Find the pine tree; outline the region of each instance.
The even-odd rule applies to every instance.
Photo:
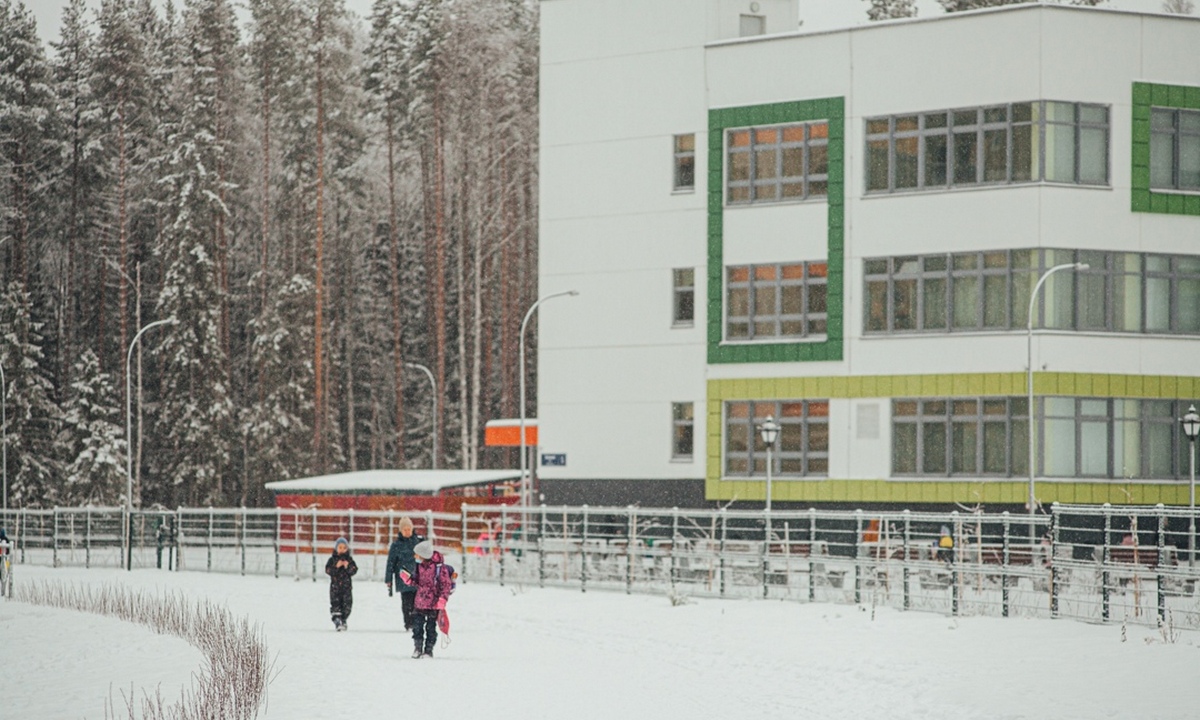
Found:
[[[1039,2],[1043,0],[937,0],[947,12],[955,12],[1031,2]],[[1098,6],[1107,0],[1069,0],[1068,4],[1078,6]]]
[[[30,318],[30,295],[18,281],[11,281],[0,299],[0,365],[4,368],[6,405],[10,506],[48,507],[58,503],[62,495],[61,474],[55,442],[61,423],[61,413],[53,399],[53,387],[44,362],[42,326]]]
[[[165,445],[162,473],[174,488],[174,502],[193,504],[225,502],[223,483],[231,457],[233,418],[229,364],[223,332],[222,250],[220,238],[229,210],[223,199],[230,187],[219,171],[231,150],[228,132],[231,107],[221,74],[233,66],[232,50],[236,35],[233,14],[224,0],[192,0],[184,10],[183,50],[178,89],[184,111],[169,141],[166,182],[171,192],[171,205],[159,252],[166,270],[157,308],[158,316],[174,318],[178,324],[163,330],[158,355],[162,364],[162,394],[158,422]]]
[[[121,410],[117,407],[119,397],[109,374],[100,371],[97,356],[88,348],[80,356],[73,369],[73,382],[63,410],[63,423],[59,445],[67,450],[67,456],[63,458],[65,483],[63,499],[73,504],[116,505],[124,493],[126,480],[126,447]]]
[[[1195,10],[1195,5],[1194,0],[1164,0],[1162,4],[1163,11],[1167,13],[1174,14],[1191,15]]]
[[[867,0],[871,5],[867,12],[869,19],[873,21],[902,18],[917,17],[917,10],[914,0]]]

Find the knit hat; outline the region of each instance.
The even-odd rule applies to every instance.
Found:
[[[349,550],[349,544],[346,538],[340,537],[335,541],[335,545],[334,547],[336,552],[337,546],[344,544],[347,546],[347,550]]]
[[[418,557],[427,559],[432,557],[434,550],[433,544],[428,540],[424,540],[416,545],[413,549],[413,554]]]

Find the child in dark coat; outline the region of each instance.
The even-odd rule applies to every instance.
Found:
[[[351,577],[356,574],[358,569],[354,560],[350,554],[347,539],[340,537],[336,541],[334,551],[327,561],[325,571],[331,577],[330,590],[330,610],[335,629],[342,631],[347,629],[346,621],[351,611],[353,602]]]
[[[437,626],[439,611],[443,610],[453,588],[453,570],[445,564],[442,554],[434,550],[431,541],[425,540],[415,545],[413,552],[418,562],[413,580],[416,586],[413,619],[414,658],[432,657],[438,634]]]

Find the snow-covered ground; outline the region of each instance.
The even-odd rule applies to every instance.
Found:
[[[1131,627],[1099,626],[1064,620],[960,618],[913,612],[790,602],[704,599],[673,607],[666,597],[472,583],[461,585],[451,602],[452,637],[431,660],[412,660],[410,638],[400,631],[400,598],[388,598],[381,582],[357,582],[349,633],[335,633],[327,616],[327,583],[213,574],[19,567],[18,583],[46,578],[78,583],[123,583],[132,587],[207,596],[262,624],[279,673],[268,691],[267,718],[373,718],[415,714],[423,720],[475,718],[745,718],[1034,719],[1191,719],[1200,714],[1200,635],[1185,632],[1171,645],[1154,629]],[[182,641],[110,619],[0,600],[0,718],[101,718],[109,688],[159,686],[169,698],[203,661],[199,652]]]

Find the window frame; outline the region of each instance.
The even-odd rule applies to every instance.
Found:
[[[1003,396],[951,397],[933,397],[892,397],[891,408],[892,431],[891,474],[895,477],[1014,477],[1024,475],[1027,462],[1027,446],[1019,448],[1013,445],[1019,434],[1013,427],[1029,420],[1022,410],[1027,398]],[[987,471],[987,425],[1002,423],[1005,429],[1004,444],[1005,468],[1003,472]],[[970,426],[974,431],[974,470],[956,470],[954,441],[956,426]],[[914,471],[897,470],[899,426],[913,426],[914,447],[912,456]],[[942,446],[941,471],[931,472],[925,469],[929,463],[926,451],[930,428],[941,437]],[[1005,402],[1005,410],[1002,416],[987,413],[987,403]],[[898,407],[903,404],[911,404],[916,409],[913,414],[898,415]],[[974,402],[975,408],[973,413],[958,412],[959,406]]]
[[[671,402],[672,431],[671,438],[671,452],[670,459],[674,462],[690,462],[694,460],[695,454],[695,402]],[[686,431],[689,448],[687,454],[679,452],[680,431]],[[686,413],[681,411],[686,409]]]
[[[696,133],[682,133],[673,136],[673,167],[672,192],[680,194],[694,193],[696,188]],[[691,163],[691,184],[681,184],[682,169],[689,159]],[[686,138],[691,138],[691,150],[681,149],[681,141]]]
[[[1058,101],[1045,99],[869,117],[864,119],[864,195],[868,196],[1043,183],[1066,184],[1093,187],[1112,187],[1111,163],[1112,119],[1111,105],[1095,103]],[[1073,157],[1072,181],[1046,180],[1046,143],[1048,127],[1072,127]],[[1099,183],[1082,181],[1083,130],[1104,130],[1104,181]],[[897,140],[907,140],[917,138],[916,185],[897,186]],[[1017,149],[1015,128],[1026,126],[1037,129],[1036,138],[1030,134],[1031,151],[1037,151],[1036,170],[1031,168],[1030,179],[1017,179]],[[987,151],[989,134],[1004,130],[1006,162],[1003,179],[988,179]],[[964,181],[955,181],[957,142],[968,135],[973,138],[974,178]],[[942,183],[929,183],[929,143],[934,138],[942,139],[945,162]],[[886,187],[872,187],[873,174],[871,145],[886,142]],[[1073,120],[1068,123],[1048,119],[1046,111],[1047,103],[1070,105],[1073,109]],[[1082,121],[1084,108],[1098,108],[1104,110],[1105,122]],[[1031,106],[1030,120],[1017,120],[1014,107]],[[988,119],[990,114],[1003,109],[1005,120]],[[897,127],[902,120],[906,124],[915,118],[916,127]],[[974,122],[955,120],[974,112]],[[928,123],[940,116],[943,120],[931,127]],[[886,122],[886,130],[879,126]]]
[[[695,326],[695,312],[696,308],[695,301],[696,294],[695,277],[695,268],[672,268],[672,328],[690,328]],[[680,312],[683,300],[685,295],[690,295],[691,318],[681,319]],[[691,284],[682,284],[681,273],[692,273]]]
[[[830,400],[818,398],[800,399],[752,400],[727,400],[722,403],[721,460],[722,477],[737,480],[750,480],[765,479],[766,447],[758,430],[761,420],[770,414],[780,426],[780,434],[771,453],[773,479],[828,478],[832,439],[830,433],[833,425],[829,422]],[[730,448],[731,426],[744,435],[746,449],[740,452],[748,470],[744,473],[729,470],[733,453]],[[788,428],[799,426],[802,447],[799,451],[783,449],[784,433],[789,433]],[[825,450],[812,450],[814,427],[824,427]],[[731,410],[735,406],[746,406],[745,416],[734,418]],[[801,471],[784,470],[785,463],[800,462]],[[798,404],[802,410],[799,415],[791,414],[795,408],[784,409]],[[763,471],[758,471],[760,454]]]
[[[1190,138],[1197,146],[1200,152],[1200,110],[1196,109],[1151,105],[1149,158],[1150,176],[1149,186],[1152,191],[1163,191],[1193,193],[1200,192],[1200,181],[1195,185],[1182,186],[1180,177],[1182,152],[1184,141]],[[1155,137],[1170,137],[1171,145],[1170,169],[1171,181],[1169,185],[1154,184],[1154,179]],[[1165,131],[1156,129],[1153,120],[1155,113],[1171,113],[1171,130]],[[1195,130],[1184,130],[1182,120],[1185,115],[1196,118],[1197,126]]]
[[[1073,332],[1092,332],[1128,335],[1171,335],[1187,337],[1200,336],[1200,326],[1185,330],[1183,313],[1187,310],[1183,284],[1200,289],[1200,255],[1189,255],[1047,248],[1011,249],[863,258],[863,336],[1004,332],[1025,330],[1028,296],[1021,279],[1027,279],[1029,288],[1048,268],[1059,262],[1089,262],[1089,270],[1053,276],[1047,283],[1043,300],[1035,308],[1034,328]],[[955,325],[953,301],[956,283],[977,277],[980,302],[974,309],[976,321],[971,327]],[[1001,325],[985,324],[987,311],[987,278],[1005,277],[1004,321]],[[1097,277],[1103,284],[1103,327],[1085,327],[1082,298]],[[1070,288],[1069,324],[1062,326],[1050,324],[1053,303],[1045,300],[1066,282]],[[913,327],[898,327],[897,302],[904,293],[897,290],[897,282],[913,283]],[[1125,284],[1131,276],[1137,283],[1137,330],[1125,329],[1125,315],[1118,313],[1126,304]],[[932,281],[944,281],[942,323],[936,326],[926,323],[930,316],[928,284]],[[976,270],[955,269],[956,259],[972,255],[978,257]],[[1001,252],[1007,255],[1005,268],[987,267],[988,258]],[[1148,324],[1154,312],[1166,319],[1166,328],[1149,329]],[[878,288],[883,287],[882,324],[877,314]],[[1137,257],[1138,271],[1127,271],[1125,263],[1128,257]],[[1029,267],[1021,266],[1016,256],[1028,253],[1032,260]],[[1152,303],[1157,294],[1165,296],[1166,305],[1161,307]],[[944,269],[928,269],[935,259]],[[1166,269],[1150,269],[1156,265]]]
[[[829,119],[763,125],[731,127],[724,130],[724,177],[723,200],[725,207],[731,207],[823,201],[828,199],[829,167]],[[786,152],[800,149],[802,157],[802,169],[799,175],[783,175]],[[769,178],[758,178],[759,154],[773,154],[773,175]],[[733,180],[734,157],[746,155],[746,179]],[[824,148],[824,172],[813,172],[813,150]],[[757,188],[774,187],[773,198],[759,197]],[[788,132],[800,129],[803,136],[801,140],[785,139]],[[787,195],[784,187],[799,186],[803,189],[799,195]],[[775,133],[775,141],[759,141],[759,136]],[[735,144],[735,139],[745,132],[746,144]],[[734,192],[745,190],[745,199],[734,199]]]
[[[780,343],[823,341],[828,338],[828,261],[821,260],[724,266],[722,343],[727,344]],[[774,313],[763,315],[757,313],[759,289],[770,289],[774,295]],[[801,301],[800,313],[784,313],[784,290],[797,287]],[[733,315],[732,293],[741,290],[746,292],[746,315]],[[824,311],[811,311],[811,290],[824,287]],[[772,335],[758,335],[756,325],[773,321],[776,333]],[[799,323],[802,331],[798,334],[784,334],[784,323]],[[802,278],[786,278],[785,268],[803,267]],[[734,323],[746,325],[746,335],[731,335],[730,328]],[[773,278],[758,278],[759,270],[773,269]],[[746,280],[734,280],[734,271],[745,271]],[[814,324],[820,324],[820,332],[814,329]]]

